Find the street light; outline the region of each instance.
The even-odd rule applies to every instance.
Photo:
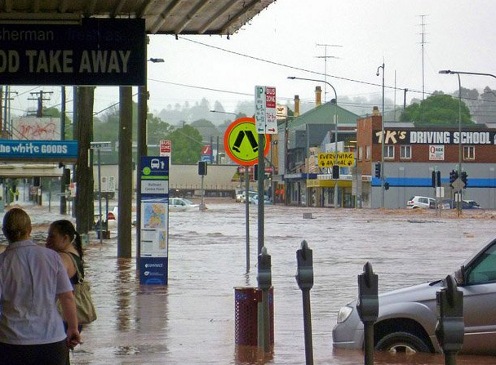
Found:
[[[335,125],[335,158],[337,161],[338,149],[338,145],[337,147],[338,139],[338,127],[337,104],[337,94],[334,86],[330,83],[324,80],[305,78],[298,77],[292,76],[288,76],[287,79],[310,81],[324,83],[331,87],[335,95],[334,119]],[[334,207],[337,208],[338,206],[338,181],[336,181],[334,188]],[[307,147],[307,161],[309,160],[308,155],[309,152]],[[308,204],[309,199],[307,195],[307,202]],[[333,172],[335,167],[333,165]],[[308,196],[308,188],[307,190],[307,194]],[[308,173],[307,178],[308,180]],[[307,138],[308,141],[308,135]]]
[[[138,105],[137,128],[137,154],[138,166],[141,167],[141,160],[143,156],[147,156],[148,152],[147,147],[147,102],[149,95],[147,88],[147,66],[145,66],[145,84],[138,87]],[[137,207],[137,221],[136,230],[137,242],[140,242],[141,238],[141,232],[139,227],[141,227],[141,186],[138,178],[138,185],[136,191],[136,197],[138,202]],[[151,58],[146,61],[154,63],[163,63],[165,59],[159,58]],[[140,246],[138,243],[137,247],[136,266],[139,267]]]
[[[384,126],[385,113],[384,108],[384,82],[385,66],[384,61],[377,69],[376,75],[379,76],[380,74],[380,69],[382,69],[382,107],[381,130],[381,167],[380,171],[381,191],[381,208],[384,208],[385,194],[385,190],[384,177],[385,173],[384,164]]]
[[[141,156],[146,156],[148,152],[147,149],[147,101],[149,97],[147,86],[147,82],[145,79],[145,85],[139,86],[138,97],[138,108],[139,112],[138,115],[137,142],[137,146],[138,158],[141,158]],[[154,63],[161,63],[166,62],[161,58],[150,58],[146,61]]]
[[[458,158],[458,177],[461,177],[463,156],[462,149],[462,141],[461,137],[462,129],[461,104],[462,100],[461,99],[461,83],[460,76],[461,74],[468,75],[488,76],[496,78],[496,76],[492,74],[487,73],[471,72],[460,71],[448,70],[440,70],[438,74],[456,74],[458,78],[459,92],[459,99],[458,122],[459,131]],[[457,202],[457,211],[459,217],[461,214],[462,204],[462,189],[458,190],[459,198]]]

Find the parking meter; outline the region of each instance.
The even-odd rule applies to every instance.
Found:
[[[272,284],[271,277],[271,256],[267,254],[267,250],[265,246],[263,246],[261,252],[258,257],[258,272],[257,279],[259,288],[263,290],[269,290]]]
[[[297,271],[296,278],[298,285],[301,290],[310,290],[313,286],[314,279],[313,270],[313,257],[312,250],[308,248],[307,242],[304,239],[301,244],[301,249],[297,251]]]
[[[379,308],[378,293],[378,276],[374,274],[370,262],[367,262],[363,268],[363,273],[358,276],[358,288],[357,311],[361,320],[364,325],[364,341],[365,365],[372,365],[374,362],[374,329],[373,325],[377,321]]]
[[[379,306],[378,297],[378,276],[374,274],[370,262],[367,262],[364,266],[362,274],[358,275],[358,291],[357,310],[362,322],[375,322],[378,317]]]
[[[461,350],[463,344],[464,334],[463,305],[463,293],[457,289],[457,283],[451,275],[448,275],[445,280],[447,286],[436,293],[438,320],[435,331],[439,343],[445,353],[455,353]]]
[[[313,269],[313,257],[312,250],[308,248],[307,242],[304,239],[301,244],[301,249],[297,250],[296,254],[297,260],[297,269],[296,280],[302,292],[303,302],[303,315],[304,323],[305,347],[306,365],[313,365],[313,355],[312,332],[311,319],[310,296],[310,289],[312,288],[314,280]]]
[[[259,347],[263,348],[265,352],[270,352],[270,326],[269,303],[269,290],[272,284],[271,279],[271,256],[267,254],[267,250],[265,246],[262,246],[261,252],[258,256],[258,270],[257,279],[259,288],[262,292],[261,315],[258,321],[258,330],[259,336],[258,341]]]

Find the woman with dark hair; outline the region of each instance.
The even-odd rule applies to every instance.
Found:
[[[57,220],[50,224],[46,241],[46,247],[58,252],[72,284],[75,285],[79,282],[78,270],[84,278],[83,253],[81,238],[71,221],[65,220]],[[82,326],[79,326],[79,330],[81,330]]]
[[[2,230],[8,241],[8,247],[0,256],[0,363],[12,365],[63,365],[67,363],[68,349],[80,343],[80,336],[77,326],[76,307],[72,287],[59,255],[52,251],[34,243],[30,237],[32,228],[29,215],[21,208],[12,208],[4,215]],[[61,304],[63,313],[67,323],[66,332],[56,305],[56,298]]]

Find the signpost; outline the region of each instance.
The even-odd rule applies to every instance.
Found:
[[[255,86],[255,109],[256,129],[259,134],[278,134],[277,123],[277,115],[276,92],[276,87],[260,86]]]
[[[112,150],[111,141],[107,141],[103,142],[90,142],[90,148],[97,151],[98,175],[98,189],[99,211],[99,219],[98,221],[99,225],[98,229],[100,241],[102,244],[103,236],[103,228],[102,205],[101,197],[102,189],[101,169],[101,165],[100,152],[103,151],[108,151],[107,152]],[[104,231],[107,232],[107,229]]]
[[[171,155],[171,151],[172,143],[170,140],[160,140],[160,156],[169,157],[170,159]]]
[[[140,231],[138,247],[138,252],[140,284],[153,285],[167,285],[168,279],[168,235],[169,223],[168,210],[169,188],[169,158],[158,156],[141,156],[141,171],[139,171],[139,183],[141,198],[139,202],[141,215],[139,231]]]

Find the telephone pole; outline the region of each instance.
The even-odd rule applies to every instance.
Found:
[[[43,101],[47,101],[51,99],[47,98],[44,98],[43,95],[46,94],[51,94],[54,92],[49,92],[41,90],[38,92],[31,92],[30,94],[34,96],[38,96],[39,97],[28,98],[28,100],[37,100],[37,108],[36,117],[41,118],[43,113]]]
[[[316,58],[323,58],[324,60],[324,104],[327,100],[326,98],[327,92],[327,59],[329,58],[338,59],[340,58],[335,56],[329,55],[327,53],[327,48],[330,47],[342,47],[342,45],[326,44],[316,44],[316,46],[320,47],[324,47],[324,55],[322,56],[316,56]]]

